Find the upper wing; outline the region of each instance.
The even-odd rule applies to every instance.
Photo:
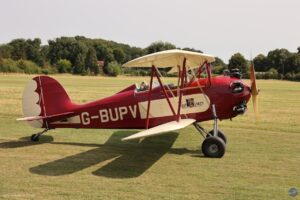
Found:
[[[122,139],[123,141],[128,140],[138,139],[161,134],[176,130],[181,129],[195,122],[197,120],[191,119],[181,119],[179,122],[175,121],[173,121],[148,129],[135,134]]]

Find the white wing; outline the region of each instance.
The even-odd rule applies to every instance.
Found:
[[[184,128],[189,125],[195,122],[197,120],[191,119],[181,119],[179,122],[175,121],[173,121],[148,129],[135,134],[122,139],[123,141],[136,139],[145,138],[151,136],[158,135],[173,131]]]

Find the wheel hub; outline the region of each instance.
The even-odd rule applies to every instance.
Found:
[[[213,144],[209,146],[209,151],[212,153],[217,153],[218,151],[218,145],[217,144]]]

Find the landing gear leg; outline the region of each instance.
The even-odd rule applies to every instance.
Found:
[[[212,108],[214,120],[213,132],[213,136],[218,136],[218,118],[216,112],[215,106],[213,103]]]
[[[221,138],[224,142],[225,144],[227,143],[227,139],[224,133],[220,130],[219,131],[218,124],[218,119],[214,103],[212,106],[213,115],[214,119],[213,131],[212,129],[208,134],[207,137],[214,136]]]
[[[226,142],[227,140],[224,134],[219,130],[218,129],[218,119],[215,107],[213,103],[212,108],[212,109],[214,120],[213,130],[208,133],[205,131],[203,127],[196,123],[192,123],[195,127],[204,138],[204,140],[202,144],[202,150],[203,154],[207,157],[216,158],[221,158],[225,154],[226,146]]]
[[[43,134],[47,132],[49,130],[51,130],[47,128],[42,131],[32,135],[31,137],[31,141],[32,141],[36,142],[39,141],[39,137]]]

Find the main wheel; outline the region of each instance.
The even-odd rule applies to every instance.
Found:
[[[225,144],[227,143],[227,139],[224,133],[220,130],[218,130],[218,135],[217,136],[223,140]],[[211,130],[209,133],[209,135],[208,133],[206,137],[210,137],[214,135],[214,130]]]
[[[31,137],[31,141],[34,141],[35,142],[39,141],[39,135],[37,134],[33,134]]]
[[[221,138],[215,136],[211,136],[206,138],[205,139],[202,144],[202,150],[203,154],[207,157],[216,158],[222,158],[225,153],[225,148],[226,146],[224,142]]]

